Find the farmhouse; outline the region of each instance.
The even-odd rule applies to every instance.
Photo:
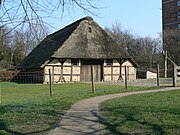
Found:
[[[85,17],[46,37],[24,60],[17,68],[27,73],[29,72],[33,73],[31,79],[36,78],[36,82],[49,83],[49,69],[52,76],[52,80],[54,83],[63,82],[77,82],[81,81],[86,82],[91,81],[91,73],[93,70],[94,81],[114,81],[123,80],[125,73],[125,65],[127,68],[127,77],[130,81],[136,79],[136,67],[137,65],[124,49],[111,38],[91,17]],[[41,73],[41,77],[37,77],[37,73]]]

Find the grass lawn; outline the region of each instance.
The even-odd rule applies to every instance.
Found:
[[[122,135],[129,134],[138,134],[165,135],[165,134],[172,135],[179,135],[180,133],[180,90],[175,90],[177,91],[164,92],[139,95],[133,95],[107,101],[101,104],[101,111],[102,117],[106,120],[102,120],[107,126],[110,131],[114,134],[124,134]]]
[[[1,89],[1,93],[0,116],[0,134],[19,134],[17,135],[26,134],[40,134],[38,135],[46,134],[52,129],[56,127],[59,121],[65,110],[69,109],[72,104],[82,99],[100,95],[115,93],[131,91],[137,90],[154,89],[158,87],[130,87],[125,91],[124,86],[114,85],[108,85],[96,84],[96,93],[91,93],[91,84],[85,83],[73,83],[65,84],[53,85],[53,97],[49,97],[49,85],[41,84],[20,84],[9,82],[0,82]]]

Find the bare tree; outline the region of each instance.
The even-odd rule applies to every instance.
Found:
[[[161,43],[159,39],[157,38],[143,37],[136,37],[132,43],[127,47],[128,49],[129,54],[135,59],[142,68],[148,70],[152,70],[156,67],[158,63],[160,64],[162,60],[161,47]]]
[[[10,30],[6,27],[2,27],[0,30],[0,68],[8,67],[9,65],[10,57],[11,53],[11,49],[9,45],[11,44],[11,40],[9,40],[13,37],[12,36],[11,34],[6,35],[7,31],[8,31]]]
[[[44,26],[44,29],[37,29],[34,31],[34,35],[32,35],[32,34],[29,28],[28,27],[25,31],[21,31],[21,35],[20,36],[22,40],[23,38],[24,46],[24,52],[26,56],[41,42],[44,38],[48,35],[49,31],[48,27]]]
[[[117,43],[126,49],[127,51],[135,60],[140,66],[142,68],[146,70],[153,70],[153,68],[157,66],[157,63],[161,64],[162,62],[162,47],[161,40],[158,38],[144,37],[140,37],[136,35],[132,34],[132,32],[121,27],[121,24],[116,22],[117,23],[113,24],[111,28],[105,28],[105,29]]]
[[[166,49],[169,58],[171,58],[176,64],[180,65],[180,31],[177,29],[171,30],[169,29],[163,32],[163,46],[165,51]]]
[[[2,68],[7,69],[17,65],[23,60],[25,56],[29,54],[30,51],[39,44],[40,41],[47,36],[48,32],[48,30],[46,27],[46,32],[43,30],[38,30],[34,31],[34,35],[37,35],[35,36],[34,37],[29,29],[27,29],[24,31],[17,29],[12,32],[8,34],[5,33],[11,29],[7,27],[2,27],[0,33],[0,68]]]
[[[69,12],[78,8],[87,13],[92,13],[90,14],[96,15],[98,9],[93,3],[98,0],[0,0],[0,48],[1,46],[0,53],[0,59],[1,63],[0,64],[6,68],[8,68],[8,65],[17,65],[19,61],[31,51],[48,33],[50,24],[47,24],[46,20],[49,18],[62,19],[64,14]]]
[[[107,26],[105,29],[108,34],[120,45],[122,45],[122,47],[126,49],[129,44],[133,42],[131,41],[135,38],[134,37],[129,30],[123,29],[120,23],[119,22],[115,22],[114,25],[113,23],[111,28],[107,28]]]
[[[73,9],[74,8],[80,8],[85,12],[86,12],[94,14],[96,13],[92,11],[95,9],[95,10],[99,9],[93,3],[93,1],[89,0],[0,0],[0,27],[7,26],[12,28],[7,34],[13,30],[17,28],[22,28],[23,26],[27,26],[31,29],[29,30],[33,33],[37,28],[45,29],[42,26],[42,24],[46,24],[47,23],[44,19],[51,17],[58,17],[56,16],[62,17],[65,11],[69,11]],[[59,12],[59,15],[52,15],[55,11]]]

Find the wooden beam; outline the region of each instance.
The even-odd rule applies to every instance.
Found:
[[[67,60],[65,59],[61,58],[63,59],[58,59],[59,62],[65,64],[63,63]]]
[[[127,89],[128,88],[127,83],[127,67],[125,65],[125,88]]]
[[[112,62],[111,69],[111,81],[113,81],[113,64]]]
[[[54,66],[52,66],[52,83],[54,83]]]
[[[104,61],[101,66],[101,78],[102,76],[101,81],[104,81]]]
[[[127,60],[123,59],[117,59],[117,60],[120,65],[120,69],[118,70],[120,70],[118,80],[123,80],[122,73],[122,64]]]
[[[72,82],[73,70],[73,64],[71,62],[71,70],[70,81]]]
[[[94,67],[95,66],[91,65],[91,75],[92,87],[92,92],[95,93],[94,78]]]
[[[61,72],[59,81],[61,82],[65,82],[65,80],[63,76],[63,65],[66,60],[67,59],[58,59],[58,60],[61,64]]]

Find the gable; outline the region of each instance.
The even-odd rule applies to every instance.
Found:
[[[85,20],[81,22],[77,28],[71,35],[67,41],[65,42],[64,43],[62,47],[58,49],[58,51],[54,53],[55,54],[51,57],[60,58],[73,58],[92,59],[98,59],[117,58],[129,58],[129,56],[122,47],[115,42],[103,29],[92,20],[91,21],[87,20]]]
[[[117,44],[100,26],[89,17],[85,17],[67,26],[61,30],[58,31],[48,36],[29,54],[24,60],[19,67],[20,68],[43,68],[51,59],[58,58],[68,58],[89,59],[131,59],[129,55],[127,53],[122,47],[122,46]]]

